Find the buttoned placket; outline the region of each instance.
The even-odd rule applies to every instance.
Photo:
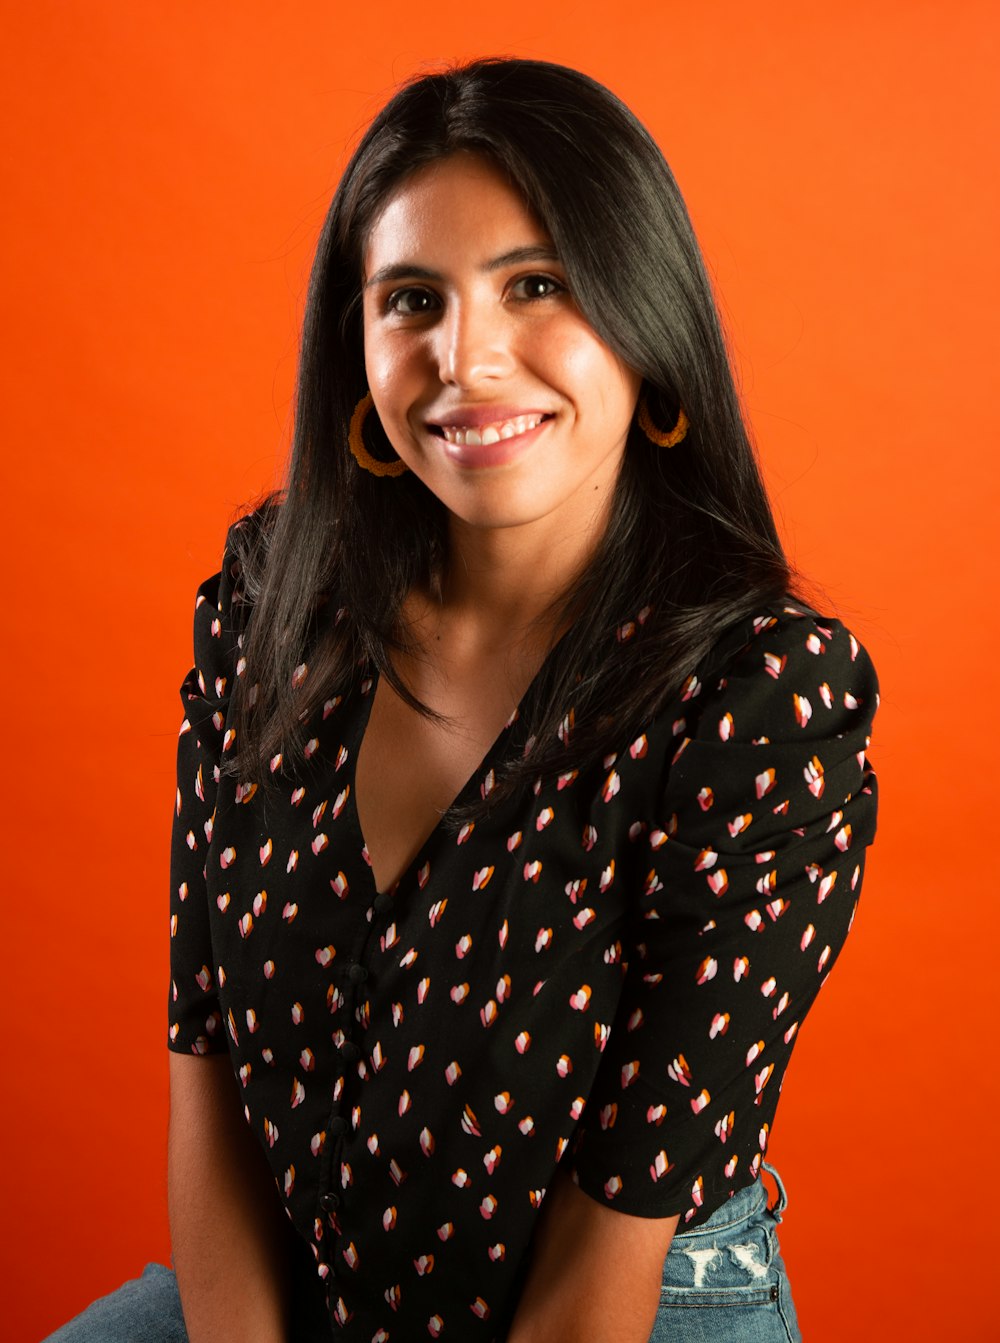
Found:
[[[344,1295],[344,1284],[350,1280],[346,1270],[351,1266],[345,1258],[341,1242],[346,1234],[341,1223],[348,1191],[343,1176],[343,1157],[346,1141],[351,1128],[350,1113],[351,1071],[363,1066],[363,1047],[356,1038],[361,1028],[358,1020],[359,1008],[369,980],[369,961],[378,936],[395,904],[393,895],[377,892],[361,926],[341,981],[342,1040],[338,1050],[344,1066],[336,1082],[325,1132],[327,1138],[321,1171],[319,1205],[321,1220],[332,1237],[327,1259],[329,1271],[337,1285],[330,1295],[331,1314],[337,1324],[346,1324],[352,1314]]]

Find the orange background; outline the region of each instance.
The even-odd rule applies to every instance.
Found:
[[[997,1338],[993,1198],[996,1132],[995,893],[987,835],[996,834],[998,411],[996,406],[998,25],[994,3],[854,0],[836,7],[732,0],[598,3],[516,0],[490,7],[457,4],[199,3],[141,6],[98,0],[34,0],[7,12],[1,59],[5,390],[0,402],[7,485],[3,769],[3,1192],[4,1338],[29,1343],[169,1249],[164,1204],[167,835],[180,678],[188,667],[193,589],[215,567],[231,513],[277,479],[287,441],[297,332],[311,247],[349,146],[399,78],[438,59],[508,51],[578,65],[616,89],[653,129],[681,181],[721,293],[747,401],[790,550],[873,651],[885,688],[874,753],[884,789],[881,831],[853,939],[808,1025],[791,1070],[772,1151],[792,1191],[783,1237],[807,1340]]]

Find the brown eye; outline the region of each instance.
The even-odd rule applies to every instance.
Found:
[[[537,300],[547,298],[558,293],[565,292],[565,286],[550,276],[543,274],[534,274],[520,278],[514,284],[511,289],[515,297],[526,300]]]
[[[387,302],[387,309],[403,315],[422,315],[435,310],[438,305],[438,301],[435,295],[429,290],[412,287],[395,291],[390,296]]]

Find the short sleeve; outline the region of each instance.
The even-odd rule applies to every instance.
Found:
[[[623,997],[578,1134],[573,1160],[573,1176],[588,1195],[631,1214],[654,1217],[679,1214],[688,1227],[703,1221],[733,1193],[757,1177],[770,1134],[781,1084],[798,1032],[851,927],[861,884],[865,849],[875,835],[876,784],[866,756],[878,694],[874,670],[864,650],[842,625],[790,609],[754,622],[753,631],[723,671],[688,683],[676,750],[667,766],[659,808],[641,842],[648,845]]]
[[[226,1046],[219,1008],[205,881],[206,860],[211,840],[222,755],[230,744],[226,719],[238,655],[238,641],[232,617],[234,581],[238,574],[238,563],[228,545],[221,572],[204,582],[197,593],[194,620],[194,665],[180,688],[184,715],[178,739],[176,796],[171,845],[169,1047],[176,1052],[203,1054],[224,1051]]]

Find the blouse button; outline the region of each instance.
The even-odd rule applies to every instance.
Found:
[[[341,1137],[348,1131],[349,1125],[347,1120],[342,1116],[337,1116],[330,1122],[330,1132],[335,1139]]]
[[[365,981],[368,976],[368,971],[363,965],[356,963],[352,963],[348,970],[348,978],[351,983],[357,985]]]
[[[344,1060],[349,1063],[357,1060],[361,1055],[361,1051],[358,1045],[351,1040],[347,1040],[340,1046],[340,1053]]]
[[[339,1207],[340,1201],[340,1196],[333,1192],[327,1192],[320,1198],[320,1206],[325,1213],[331,1213]]]
[[[387,911],[392,905],[393,901],[391,896],[387,893],[382,892],[377,894],[374,901],[374,908],[377,914],[381,914]]]

